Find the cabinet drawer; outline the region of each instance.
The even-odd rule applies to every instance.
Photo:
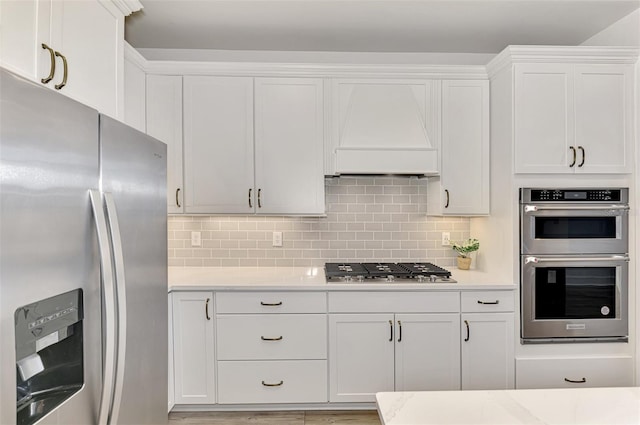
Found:
[[[241,362],[229,361],[218,361],[218,402],[222,404],[267,403],[303,403],[328,402],[327,389],[327,362],[323,360],[294,361],[245,361]]]
[[[609,387],[633,386],[633,361],[631,357],[601,357],[599,358],[556,358],[534,359],[516,359],[516,389],[553,388]],[[575,381],[577,382],[568,382],[567,380]]]
[[[459,292],[363,292],[351,292],[329,293],[329,312],[334,313],[436,313],[459,312]]]
[[[514,311],[514,291],[473,291],[469,292],[462,292],[461,297],[461,304],[462,312],[509,312]]]
[[[235,292],[231,293],[219,292],[216,295],[216,312],[222,314],[245,313],[326,313],[326,293],[306,292]]]
[[[327,359],[327,316],[323,314],[311,314],[307,315],[293,314],[281,314],[279,315],[217,315],[216,319],[217,339],[217,359],[222,360],[260,360],[283,359]]]

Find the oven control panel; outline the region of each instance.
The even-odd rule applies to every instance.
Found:
[[[529,193],[524,195],[530,199],[524,200],[528,202],[620,202],[622,189],[526,189]]]

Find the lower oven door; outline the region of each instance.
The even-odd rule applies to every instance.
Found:
[[[590,341],[594,339],[611,340],[627,340],[628,332],[628,255],[586,256],[539,256],[523,255],[521,259],[521,329],[523,342],[570,341]]]

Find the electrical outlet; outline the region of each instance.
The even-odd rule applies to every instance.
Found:
[[[282,232],[273,232],[272,241],[272,246],[275,247],[282,247],[282,246],[283,241]]]
[[[450,232],[442,232],[442,240],[441,242],[442,246],[449,246],[451,245],[450,236]]]
[[[201,246],[201,232],[198,232],[195,231],[191,232],[191,246],[193,247],[197,247]]]

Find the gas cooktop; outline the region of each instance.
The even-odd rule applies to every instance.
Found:
[[[431,263],[325,263],[325,275],[329,283],[373,283],[378,282],[385,283],[456,283],[456,281],[450,277],[452,273]]]

